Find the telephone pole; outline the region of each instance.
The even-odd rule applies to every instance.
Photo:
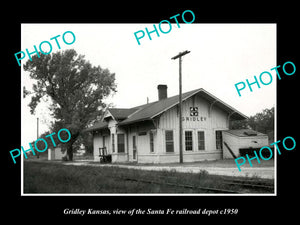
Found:
[[[189,51],[185,50],[187,51],[181,52],[177,55],[171,58],[173,60],[179,58],[179,162],[182,163],[183,163],[183,154],[182,137],[183,137],[182,133],[182,70],[181,72],[182,68],[182,56],[186,55],[187,54],[191,52]]]

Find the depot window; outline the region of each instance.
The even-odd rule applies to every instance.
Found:
[[[215,134],[216,134],[216,149],[218,150],[222,150],[222,131],[221,130],[217,130]]]
[[[193,149],[193,132],[191,131],[185,131],[185,150],[188,151],[192,151]]]
[[[125,141],[124,134],[117,134],[117,141],[118,149],[118,153],[124,153],[125,151]]]
[[[205,138],[204,131],[198,131],[198,150],[205,150]]]
[[[166,148],[166,152],[174,152],[174,143],[173,134],[173,130],[166,130],[165,133],[165,138]]]

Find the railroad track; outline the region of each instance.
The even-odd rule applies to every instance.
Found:
[[[261,189],[270,190],[274,189],[274,185],[269,185],[271,184],[262,181],[256,180],[247,180],[229,179],[223,179],[223,183],[225,184],[239,186],[243,186],[249,188]]]
[[[195,189],[202,190],[214,193],[239,193],[239,192],[231,190],[214,188],[207,187],[195,185],[185,184],[181,184],[173,182],[167,182],[154,180],[150,180],[141,178],[136,178],[120,176],[109,176],[109,178],[119,179],[129,181],[146,183],[162,185],[172,186],[190,189]]]
[[[234,179],[228,179],[224,178],[222,181],[222,184],[224,184],[232,186],[241,186],[246,187],[252,189],[263,189],[268,191],[274,189],[274,185],[272,185],[263,181],[259,180]],[[237,191],[234,193],[242,193]],[[167,178],[171,178],[173,177],[169,177]],[[222,190],[221,188],[220,190]]]
[[[241,186],[250,189],[258,189],[265,190],[269,192],[274,189],[274,186],[267,183],[266,182],[257,180],[229,179],[224,178],[221,182],[221,183],[231,187],[227,189],[215,188],[214,188],[202,186],[183,183],[179,183],[178,180],[170,181],[174,177],[159,176],[155,176],[155,179],[147,179],[139,177],[131,177],[124,175],[120,176],[111,174],[110,176],[106,176],[104,177],[110,178],[127,181],[146,183],[153,184],[178,187],[189,189],[191,189],[202,190],[211,193],[220,193],[237,194],[246,193],[242,191],[232,190],[232,186]]]

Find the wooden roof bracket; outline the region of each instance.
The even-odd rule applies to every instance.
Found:
[[[159,120],[160,122],[159,117],[161,116],[158,116],[154,118],[151,118],[151,120],[156,130],[157,128],[158,130],[159,124]]]
[[[217,102],[219,101],[217,100],[215,100],[210,104],[208,113],[209,117],[211,117],[211,113],[213,105]]]
[[[232,112],[228,114],[227,120],[227,124],[229,124],[230,117],[235,113],[238,113],[236,111],[232,111]]]

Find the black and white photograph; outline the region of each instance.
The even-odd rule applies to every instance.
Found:
[[[158,29],[148,35],[153,39],[140,40],[141,44],[137,44],[133,31],[156,26],[147,24],[22,24],[22,49],[45,40],[53,40],[38,45],[42,51],[50,54],[32,53],[32,59],[22,60],[23,70],[22,74],[24,95],[22,99],[22,142],[25,148],[31,143],[33,150],[27,153],[29,159],[23,159],[23,194],[197,194],[274,194],[276,186],[275,177],[274,151],[262,151],[269,160],[254,158],[242,164],[245,154],[254,157],[253,152],[274,142],[274,126],[276,103],[276,80],[272,81],[268,75],[259,77],[260,72],[267,71],[276,66],[276,24],[183,24],[179,27],[172,23],[170,33],[157,36]],[[65,143],[59,140],[60,135],[67,133],[58,131],[64,128],[70,131],[70,140]],[[235,87],[235,83],[248,82],[247,88]],[[39,167],[48,168],[46,175],[41,171],[33,173]],[[58,182],[56,178],[58,174],[66,177]],[[61,35],[55,38],[61,50],[52,38],[56,33]],[[255,75],[262,80],[255,83]]]
[[[5,93],[5,117],[9,122],[5,147],[9,180],[5,184],[13,205],[18,208],[34,207],[37,218],[53,217],[48,220],[65,219],[95,219],[101,223],[104,218],[170,217],[176,218],[197,217],[210,220],[219,218],[238,219],[254,216],[267,218],[271,212],[278,216],[282,213],[295,212],[296,208],[287,205],[292,194],[296,194],[296,126],[296,73],[297,62],[293,45],[295,30],[290,29],[294,17],[273,16],[268,17],[258,12],[239,14],[216,15],[215,19],[210,15],[203,14],[203,8],[171,6],[165,9],[132,11],[110,14],[109,8],[99,10],[98,14],[92,14],[93,8],[86,17],[71,10],[72,17],[47,15],[42,20],[29,15],[16,17],[14,23],[15,34],[9,34],[11,45],[7,44],[9,68],[13,68],[6,76],[13,89]]]

